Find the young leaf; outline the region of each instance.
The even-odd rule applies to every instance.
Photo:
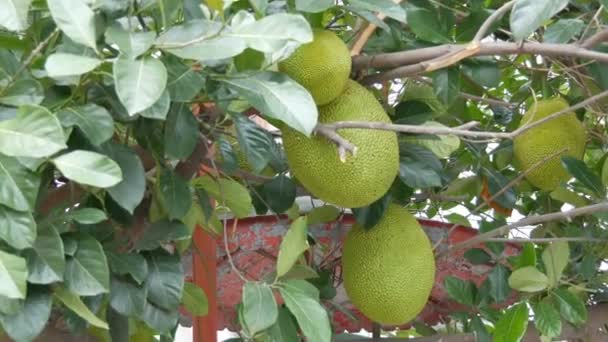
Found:
[[[67,259],[65,273],[65,283],[68,289],[78,295],[85,296],[92,296],[109,292],[109,270],[104,251],[100,243],[90,236],[83,235],[78,237],[76,251],[73,257]]]
[[[590,170],[584,162],[578,159],[568,156],[562,156],[562,163],[568,172],[573,176],[586,187],[595,193],[599,197],[603,197],[603,194],[605,194],[605,189],[600,178],[594,172]]]
[[[295,317],[303,333],[309,341],[323,342],[327,342],[331,341],[331,331],[327,312],[319,302],[319,294],[317,289],[309,283],[303,280],[290,280],[281,284],[280,291],[287,307]]]
[[[528,323],[528,308],[525,302],[510,307],[496,323],[493,334],[495,342],[519,342],[527,329]]]
[[[545,290],[549,285],[549,280],[545,274],[541,272],[533,266],[527,266],[516,270],[512,273],[508,280],[510,287],[519,291],[526,292],[537,292]]]
[[[96,38],[94,12],[89,8],[85,2],[78,0],[47,0],[48,7],[55,22],[60,29],[69,37],[74,41],[83,45],[96,49]]]
[[[106,188],[111,187],[119,183],[122,179],[122,171],[116,162],[109,158],[99,153],[82,150],[76,150],[62,155],[53,159],[55,165],[64,176],[76,182],[101,188]]]
[[[290,78],[283,74],[269,71],[265,71],[249,77],[236,77],[222,80],[238,93],[254,107],[262,113],[272,118],[280,120],[309,137],[317,123],[318,113],[317,108],[309,92]]]
[[[243,288],[242,298],[243,308],[243,318],[245,325],[245,327],[250,335],[253,336],[259,332],[268,328],[275,323],[278,317],[277,305],[272,290],[268,284],[257,282],[246,282]]]
[[[0,204],[6,205],[12,209],[20,211],[28,211],[33,210],[38,193],[38,189],[40,185],[40,177],[35,173],[25,167],[15,158],[8,157],[0,154],[0,177],[3,181],[0,184]]]
[[[193,315],[198,316],[202,316],[207,315],[208,311],[208,301],[207,297],[205,293],[201,288],[194,284],[190,282],[185,282],[181,302],[189,312]]]
[[[569,322],[575,325],[579,325],[585,323],[587,320],[587,310],[583,301],[579,297],[567,290],[558,288],[554,290],[551,294],[552,298],[558,306],[562,317]]]
[[[28,272],[25,259],[16,255],[6,253],[0,250],[0,296],[17,299],[21,299],[26,298],[26,280]]]
[[[132,116],[152,106],[161,96],[166,87],[167,79],[167,72],[162,62],[157,59],[150,57],[144,57],[138,60],[132,60],[126,57],[119,57],[114,63],[113,72],[116,92],[121,102],[127,110],[129,115]]]
[[[466,281],[452,276],[449,276],[444,279],[444,286],[449,296],[458,302],[462,304],[471,306],[474,305],[474,301],[476,289],[475,284],[470,281]]]
[[[550,244],[542,253],[542,258],[546,271],[550,287],[556,286],[561,278],[562,274],[568,263],[570,253],[568,242],[558,241]]]
[[[518,41],[525,39],[529,36],[541,25],[547,20],[567,6],[569,0],[555,0],[547,1],[525,0],[519,0],[515,2],[510,15],[510,27],[514,38]]]
[[[28,295],[20,311],[12,315],[0,315],[0,322],[4,330],[10,338],[16,341],[32,341],[38,336],[46,325],[50,315],[52,306],[52,298],[48,293],[40,291],[29,291]]]
[[[65,135],[60,123],[56,116],[49,112],[46,108],[35,105],[24,105],[19,107],[16,117],[10,120],[0,121],[0,153],[10,156],[19,156],[37,158],[49,156],[67,147],[65,143]]]
[[[84,304],[79,296],[62,286],[57,286],[54,290],[54,295],[67,307],[84,319],[89,323],[94,326],[104,329],[109,329],[107,323],[99,318]]]
[[[542,335],[549,337],[556,337],[560,335],[562,327],[561,320],[559,313],[553,304],[551,300],[547,297],[542,300],[536,304],[532,306],[534,311],[534,321],[536,327]]]
[[[28,266],[28,282],[38,284],[48,284],[56,282],[63,281],[65,266],[64,246],[60,236],[53,226],[49,226],[38,230],[38,235],[32,249],[26,251],[27,262]]]
[[[300,217],[293,222],[283,239],[280,248],[277,261],[277,278],[281,277],[289,271],[295,263],[301,254],[309,248],[307,237],[307,222],[306,217]]]
[[[82,131],[92,144],[97,146],[109,140],[114,133],[114,122],[109,112],[103,107],[91,103],[80,106],[74,107],[68,107],[57,112],[57,116],[61,122],[62,126],[67,127],[78,126]]]

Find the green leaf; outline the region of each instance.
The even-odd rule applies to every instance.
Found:
[[[549,284],[549,280],[545,274],[539,271],[536,267],[532,266],[525,266],[527,267],[520,268],[514,271],[511,275],[508,280],[510,287],[519,291],[526,292],[537,292],[545,290]]]
[[[164,144],[166,156],[176,159],[185,159],[193,152],[199,139],[198,123],[189,108],[189,104],[181,103],[173,106],[170,110],[165,126]]]
[[[529,36],[548,19],[552,17],[568,5],[568,0],[549,0],[545,1],[529,0],[519,0],[515,2],[510,15],[510,26],[514,39],[518,41],[525,39]]]
[[[92,144],[97,146],[111,138],[114,133],[114,122],[109,112],[103,107],[93,104],[84,104],[86,105],[75,107],[68,107],[57,112],[57,116],[61,122],[62,126],[67,127],[76,126],[81,129]]]
[[[573,38],[580,34],[584,27],[585,27],[585,23],[581,20],[577,19],[559,19],[553,24],[548,27],[545,32],[544,37],[544,42],[551,43],[567,43]]]
[[[605,158],[604,161],[601,174],[602,182],[605,185],[603,186],[608,186],[608,158]]]
[[[146,302],[147,290],[145,286],[140,287],[126,279],[117,277],[111,277],[111,286],[109,302],[111,307],[117,312],[125,316],[131,316],[135,315],[139,316],[143,314]]]
[[[164,219],[163,220],[156,222],[149,227],[146,232],[140,239],[136,241],[133,248],[140,251],[151,250],[155,249],[168,241],[174,241],[188,239],[191,235],[189,230],[181,221],[171,221]]]
[[[68,220],[73,220],[79,223],[84,224],[92,224],[99,223],[103,221],[107,220],[107,216],[104,211],[94,208],[79,208],[79,209],[68,211],[63,217]]]
[[[113,142],[109,142],[103,145],[100,152],[106,155],[118,164],[122,172],[123,179],[117,184],[107,189],[113,200],[130,213],[133,213],[135,209],[143,199],[146,187],[145,173],[142,162],[137,154],[130,148],[124,145]]]
[[[95,58],[66,53],[57,52],[48,57],[45,63],[45,69],[49,77],[55,78],[81,75],[90,72],[99,66],[104,61]]]
[[[105,254],[100,243],[90,236],[80,235],[77,241],[77,250],[73,257],[67,258],[65,273],[64,277],[66,286],[70,291],[82,296],[92,296],[109,292],[109,270]]]
[[[585,206],[589,204],[589,200],[583,196],[580,195],[576,192],[560,186],[554,190],[549,194],[551,198],[562,202],[571,204],[576,207],[580,207]]]
[[[268,71],[264,71],[249,77],[237,77],[223,80],[254,107],[266,116],[283,121],[288,125],[309,137],[317,123],[318,113],[317,108],[310,94],[307,90],[284,74]]]
[[[486,59],[477,58],[475,59],[467,60],[467,62],[463,64],[463,72],[468,76],[476,83],[482,86],[491,88],[498,86],[501,80],[501,72],[495,60],[490,58]]]
[[[162,94],[160,98],[150,107],[140,112],[141,116],[146,118],[158,120],[165,120],[170,108],[171,102],[171,98],[167,89],[165,89]]]
[[[155,38],[154,32],[133,32],[127,31],[117,24],[109,27],[108,28],[105,33],[106,40],[108,43],[115,44],[119,47],[121,53],[133,59],[137,58],[138,56],[142,54],[150,48],[154,42]]]
[[[180,219],[186,215],[192,204],[192,197],[190,189],[187,182],[174,172],[164,168],[160,176],[160,190],[163,198],[163,202],[171,219]]]
[[[509,269],[501,264],[497,264],[493,269],[488,276],[489,282],[491,286],[490,292],[490,296],[498,303],[505,301],[509,297],[511,290],[508,280],[510,273]]]
[[[177,309],[171,310],[165,310],[153,304],[149,301],[147,301],[144,307],[144,312],[142,318],[145,323],[149,326],[155,330],[162,332],[168,332],[173,329],[174,329],[178,321],[179,313]]]
[[[561,334],[562,326],[560,317],[559,313],[554,306],[551,300],[547,297],[542,300],[536,304],[532,306],[534,311],[534,322],[536,327],[540,333],[544,336],[552,337],[556,337]]]
[[[208,311],[208,305],[209,305],[207,297],[205,293],[201,288],[194,284],[190,282],[185,282],[181,302],[190,313],[195,316],[203,316],[207,315]]]
[[[594,192],[598,197],[602,197],[605,193],[605,189],[599,176],[589,169],[585,163],[581,160],[568,156],[562,156],[562,163],[566,170],[580,182],[586,187]]]
[[[371,204],[367,206],[360,208],[353,208],[351,209],[355,218],[356,222],[361,225],[367,230],[373,227],[381,220],[391,201],[391,195],[387,194]]]
[[[309,248],[307,237],[307,222],[306,217],[300,217],[291,224],[281,243],[277,261],[277,278],[281,277],[289,271],[303,252]]]
[[[528,326],[528,308],[525,302],[510,307],[496,323],[493,334],[495,342],[517,342],[521,340]]]
[[[0,103],[11,106],[34,105],[40,104],[44,98],[44,90],[40,82],[33,79],[22,79],[14,82],[7,88],[2,91],[0,98]]]
[[[32,341],[38,336],[46,325],[50,315],[52,304],[52,298],[48,293],[40,291],[30,291],[21,309],[18,313],[11,315],[0,315],[0,322],[5,332],[15,341]]]
[[[546,247],[542,254],[542,259],[546,269],[547,275],[549,281],[548,285],[552,287],[557,285],[562,276],[563,272],[569,261],[570,252],[568,242],[562,241],[552,243]]]
[[[304,264],[294,264],[286,274],[285,274],[280,278],[285,279],[307,279],[318,278],[319,274],[311,267]]]
[[[26,264],[26,260],[16,255],[6,253],[0,250],[0,296],[15,299],[22,299],[26,297],[26,281],[28,270]]]
[[[13,247],[20,250],[33,246],[36,236],[36,223],[31,213],[29,212],[25,212],[15,211],[0,204],[0,228],[0,238]]]
[[[442,28],[443,26],[440,21],[435,8],[418,7],[409,3],[406,7],[407,15],[407,19],[409,26],[418,38],[432,42],[439,43],[444,43],[449,42],[446,32],[444,32]]]
[[[282,213],[289,209],[294,203],[296,196],[296,183],[290,178],[282,174],[265,183],[262,186],[263,194],[270,209],[276,213]]]
[[[492,260],[492,258],[485,250],[478,248],[471,248],[473,249],[468,250],[464,253],[464,257],[470,262],[474,265],[486,264]]]
[[[232,30],[225,33],[225,36],[238,38],[245,42],[247,47],[263,52],[272,53],[280,50],[285,47],[288,43],[296,43],[303,44],[311,42],[313,38],[312,30],[309,24],[303,16],[297,14],[283,13],[278,13],[266,16],[257,21],[253,21],[253,18],[248,18],[251,14],[243,11],[236,14],[239,20],[232,19]],[[280,26],[281,30],[277,30]],[[234,22],[241,21],[238,23]]]
[[[53,162],[59,171],[66,177],[76,182],[101,188],[106,188],[111,187],[119,183],[122,179],[122,171],[116,162],[109,158],[101,154],[94,152],[82,150],[76,150],[62,155],[53,159]]]
[[[66,148],[64,132],[58,119],[45,108],[34,105],[24,105],[18,108],[16,117],[10,120],[0,121],[0,153],[10,156],[20,156],[36,158],[46,157]]]
[[[278,317],[277,321],[268,331],[269,336],[272,338],[272,341],[291,342],[299,342],[298,332],[290,313],[288,309],[284,307],[280,307],[278,313]]]
[[[406,23],[406,13],[404,9],[397,3],[391,0],[352,0],[348,2],[353,6],[366,10],[381,13],[389,17],[401,22]]]
[[[113,72],[116,92],[118,97],[130,116],[132,116],[154,105],[161,96],[166,87],[167,79],[167,71],[162,62],[157,59],[150,57],[144,57],[137,60],[132,60],[123,56],[117,59],[114,63]]]
[[[52,16],[56,24],[69,38],[78,43],[92,48],[96,50],[96,38],[94,13],[82,0],[48,0],[47,3]]]
[[[492,342],[491,335],[488,331],[487,328],[479,316],[474,316],[471,320],[471,326],[476,334],[476,341],[479,342]]]
[[[70,291],[62,286],[58,286],[54,288],[54,295],[67,307],[89,323],[94,326],[103,329],[109,329],[109,328],[106,322],[99,318],[86,306],[78,295]]]
[[[444,280],[444,285],[445,289],[451,298],[462,304],[471,306],[474,305],[475,291],[476,287],[475,284],[470,281],[466,281],[452,276],[447,276]]]
[[[550,293],[554,301],[558,305],[562,317],[569,322],[575,325],[579,325],[584,324],[587,320],[587,310],[583,301],[577,296],[571,292],[565,289],[559,288]]]
[[[267,131],[263,129],[251,120],[241,115],[235,115],[233,118],[237,135],[237,139],[239,143],[238,147],[239,151],[243,154],[254,172],[259,173],[267,166],[270,158],[271,157],[269,151],[273,143],[270,136]]]
[[[28,275],[28,282],[38,284],[48,284],[63,281],[65,266],[64,246],[60,236],[54,227],[50,226],[38,230],[38,235],[34,244],[33,249],[26,251],[29,274]]]
[[[28,18],[28,11],[31,4],[32,0],[0,0],[0,6],[3,10],[0,14],[0,25],[11,31],[23,31],[29,27]]]
[[[184,273],[182,264],[178,255],[152,254],[147,259],[149,272],[145,285],[148,291],[148,300],[163,309],[168,310],[174,310],[179,306],[184,284]]]
[[[129,275],[140,285],[144,282],[148,274],[148,264],[145,259],[141,254],[134,254],[130,253],[122,254],[116,254],[107,250],[106,254],[112,273],[120,275]]]
[[[197,188],[203,189],[212,197],[218,201],[218,204],[227,206],[237,218],[242,218],[250,216],[254,211],[252,201],[249,192],[244,186],[237,182],[224,178],[218,178],[217,181],[209,176],[202,176],[193,180],[192,183]]]
[[[425,147],[434,153],[438,158],[443,159],[447,158],[460,147],[460,139],[454,135],[441,135],[437,136],[433,135],[415,135],[417,136],[405,137],[400,140],[405,141]],[[432,121],[428,121],[419,126],[434,127],[446,127],[445,125]]]
[[[307,220],[309,225],[313,225],[321,223],[330,222],[335,220],[340,215],[341,211],[340,209],[334,206],[330,205],[322,205],[324,206],[313,208],[307,215]]]
[[[168,74],[167,88],[173,101],[178,102],[187,102],[191,100],[196,96],[197,96],[205,84],[205,78],[191,67],[184,65],[176,58],[170,58],[165,61]]]
[[[243,307],[243,319],[247,330],[250,336],[253,336],[259,332],[268,328],[276,322],[278,317],[277,305],[272,290],[268,284],[257,282],[246,282],[243,287],[242,299]]]
[[[509,183],[509,179],[499,172],[492,169],[484,168],[483,173],[487,178],[488,188],[490,195],[494,195],[500,191]],[[517,197],[514,189],[511,187],[493,200],[498,203],[505,208],[514,208]]]
[[[36,173],[32,172],[22,165],[17,159],[5,156],[0,154],[0,177],[3,181],[0,184],[0,204],[6,205],[12,209],[20,211],[33,211],[40,184],[40,178]]]
[[[4,296],[0,296],[0,315],[13,315],[19,312],[23,307],[23,300],[20,299],[16,299],[8,298]]]
[[[441,173],[441,163],[433,153],[424,147],[413,144],[405,143],[400,143],[400,152],[401,154],[399,172],[399,178],[408,186],[412,188],[424,188],[442,186]]]
[[[295,317],[304,335],[309,341],[322,342],[327,342],[331,341],[331,331],[327,313],[323,306],[319,303],[319,294],[317,289],[309,283],[303,280],[289,280],[282,283],[279,289],[287,307]]]
[[[295,0],[296,11],[315,13],[323,12],[329,8],[334,6],[334,0]]]
[[[433,86],[438,99],[443,103],[449,107],[455,100],[459,98],[461,85],[460,84],[460,73],[458,69],[454,67],[443,69],[437,71],[433,73]]]

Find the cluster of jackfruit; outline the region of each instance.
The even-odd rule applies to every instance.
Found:
[[[406,209],[391,204],[378,223],[368,231],[356,223],[349,233],[343,246],[342,266],[345,289],[352,302],[361,312],[374,321],[384,324],[401,324],[410,321],[420,313],[426,303],[434,282],[435,272],[435,260],[429,239],[416,220]],[[308,137],[288,127],[282,127],[283,143],[291,172],[312,195],[325,201],[342,207],[355,208],[366,206],[381,198],[389,189],[398,172],[399,158],[397,136],[395,132],[361,129],[340,129],[338,134],[359,148],[357,154],[348,154],[345,161],[340,160],[337,145],[323,136]],[[308,89],[318,106],[320,124],[342,121],[370,121],[391,123],[390,119],[381,105],[370,91],[349,78],[351,67],[351,58],[347,47],[338,36],[330,31],[314,31],[314,40],[295,51],[293,55],[279,65],[279,69]]]

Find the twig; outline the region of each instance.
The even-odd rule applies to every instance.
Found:
[[[608,40],[608,29],[604,29],[599,31],[584,41],[582,42],[581,47],[587,49],[591,48],[607,40]]]
[[[562,212],[557,212],[541,215],[529,216],[515,223],[504,225],[494,230],[474,236],[475,237],[449,247],[446,251],[438,254],[438,257],[444,257],[456,251],[474,246],[490,238],[493,238],[507,233],[512,229],[553,221],[562,220],[569,220],[576,217],[604,211],[608,211],[608,202],[604,202],[595,204],[574,209]]]
[[[334,128],[330,128],[327,124],[318,124],[315,128],[315,132],[324,136],[332,141],[337,145],[338,149],[339,157],[342,162],[346,162],[346,152],[350,152],[354,156],[357,152],[357,147],[353,144],[339,135]]]
[[[51,34],[38,44],[30,54],[20,66],[14,74],[9,77],[7,82],[4,88],[0,91],[0,95],[13,84],[21,73],[31,65],[36,57],[41,54],[42,51],[49,43],[59,32],[59,28],[55,28]]]
[[[149,31],[149,29],[146,24],[142,17],[138,7],[138,1],[136,0],[134,1],[133,2],[133,8],[136,13],[136,17],[141,26],[143,31]]]
[[[505,3],[491,15],[487,18],[477,32],[473,39],[474,42],[480,42],[486,35],[492,24],[502,18],[504,14],[512,8],[514,4],[514,1],[510,1]]]
[[[482,97],[462,92],[461,91],[460,95],[462,98],[474,101],[485,103],[492,105],[501,106],[509,108],[513,108],[517,107],[517,105],[505,101],[489,98]]]
[[[485,242],[495,242],[518,243],[525,243],[529,242],[536,243],[549,243],[561,241],[568,242],[583,242],[604,243],[608,242],[608,240],[604,239],[593,238],[579,237],[557,237],[555,238],[489,238],[482,241]]]
[[[371,36],[377,28],[377,25],[369,23],[365,28],[359,35],[353,44],[351,48],[351,56],[359,55],[361,51]],[[385,20],[386,15],[380,13],[375,16],[380,20]],[[399,4],[404,0],[393,0],[394,3]]]
[[[587,33],[595,21],[599,27],[599,23],[597,21],[598,16],[604,11],[604,6],[602,5],[600,5],[589,22],[586,26],[581,35],[579,41],[583,39],[583,37],[585,37]]]

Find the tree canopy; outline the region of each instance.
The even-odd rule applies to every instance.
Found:
[[[0,0],[0,331],[15,341],[30,341],[59,320],[73,335],[90,334],[103,341],[154,340],[171,341],[183,306],[193,315],[208,314],[205,291],[186,281],[181,255],[200,252],[191,242],[196,228],[222,238],[227,232],[226,219],[278,214],[291,225],[281,242],[275,273],[251,280],[234,269],[243,279],[242,301],[238,308],[239,341],[326,341],[353,338],[333,331],[327,310],[340,280],[335,265],[317,264],[301,256],[314,242],[308,232],[308,225],[333,221],[348,211],[363,226],[373,228],[391,202],[406,207],[417,216],[480,229],[476,237],[434,253],[437,260],[462,250],[469,263],[492,268],[482,285],[450,275],[440,285],[462,308],[444,316],[445,325],[429,326],[417,321],[410,330],[385,329],[382,336],[437,339],[446,334],[450,341],[513,341],[606,339],[608,275],[605,261],[608,257],[608,144],[607,125],[608,101],[608,1],[602,0],[409,0],[284,0]],[[289,127],[307,137],[320,136],[332,142],[342,161],[361,148],[339,134],[349,129],[383,130],[399,133],[399,172],[389,190],[377,201],[363,208],[340,208],[327,204],[304,213],[294,200],[310,193],[291,174],[277,127]],[[351,78],[370,89],[391,118],[391,123],[356,121],[322,123],[310,92],[276,67],[299,47],[312,41],[314,29],[332,30],[348,45],[352,58]],[[541,120],[545,123],[573,113],[587,134],[582,158],[567,156],[558,150],[523,170],[515,159],[513,141],[532,128],[521,124],[524,113],[541,101],[559,97],[569,106]],[[552,190],[542,190],[526,179],[528,175],[556,160],[570,178]],[[507,243],[518,245],[520,254],[507,258],[503,252]]]

